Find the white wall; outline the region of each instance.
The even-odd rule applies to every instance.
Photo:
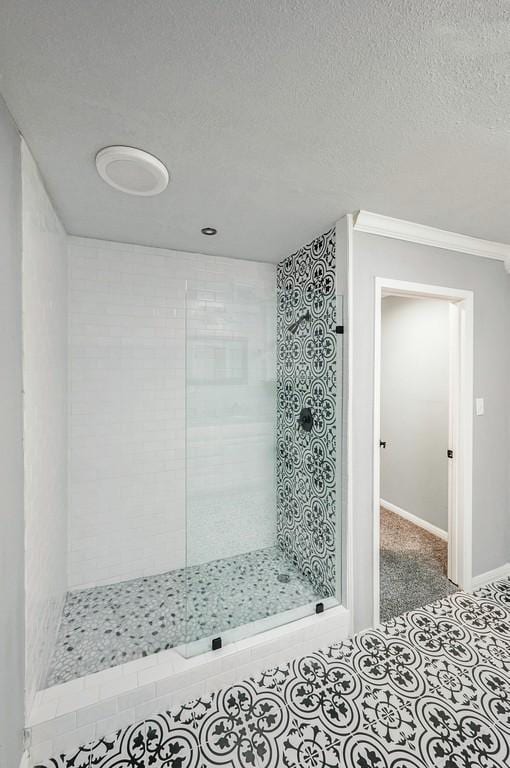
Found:
[[[387,442],[387,447],[381,450],[381,498],[444,530],[448,531],[448,460],[447,456],[449,415],[449,302],[438,300],[388,296],[382,302],[381,347],[381,439]]]
[[[263,295],[270,284],[273,291],[275,266],[87,239],[70,238],[69,309],[69,468],[70,498],[68,586],[72,588],[109,583],[178,568],[185,564],[185,293],[187,281],[204,289],[203,303],[220,312],[218,292],[231,282],[259,288]],[[206,559],[222,556],[220,546],[225,527],[220,515],[217,526],[210,525],[215,511],[211,504],[207,520],[211,528],[205,531],[209,545]],[[216,474],[223,472],[223,480],[234,487],[234,473],[216,457]],[[266,527],[252,537],[253,547],[266,545]],[[274,450],[271,434],[262,439],[268,450]],[[203,448],[215,450],[206,434]],[[217,547],[211,540],[211,530],[217,532]],[[202,553],[195,551],[193,556],[200,559]]]
[[[66,235],[47,195],[32,156],[23,142],[22,151],[23,242],[23,371],[24,395],[25,510],[26,582],[26,684],[27,706],[29,710],[36,689],[44,686],[47,667],[59,624],[67,582],[67,281],[67,240]]]
[[[0,514],[0,765],[15,768],[19,765],[23,747],[24,709],[24,539],[23,482],[22,347],[21,206],[21,173],[20,138],[15,124],[0,96],[0,348],[1,362],[0,385],[0,484],[1,493]]]
[[[373,444],[372,440],[374,318],[374,280],[378,276],[472,290],[474,294],[474,396],[485,397],[486,412],[483,417],[475,417],[474,428],[473,485],[473,575],[482,574],[507,562],[510,545],[508,472],[510,451],[508,411],[508,385],[510,370],[508,334],[510,306],[510,280],[501,262],[355,231],[353,261],[353,300],[352,443],[352,492],[354,527],[354,620],[357,629],[370,625],[372,620],[373,573],[372,564],[373,521],[372,510]]]

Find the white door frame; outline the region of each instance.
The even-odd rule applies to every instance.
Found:
[[[381,312],[383,295],[397,295],[416,298],[433,298],[450,301],[450,385],[449,448],[454,451],[454,458],[449,461],[448,534],[448,577],[465,590],[471,590],[472,574],[472,466],[473,444],[473,332],[474,300],[472,291],[447,288],[439,286],[375,277],[374,346],[373,466],[373,623],[378,625],[380,612],[380,554],[380,450],[381,370]]]

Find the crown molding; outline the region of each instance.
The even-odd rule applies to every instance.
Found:
[[[496,242],[448,231],[417,223],[394,218],[366,211],[362,210],[355,214],[354,225],[354,230],[367,233],[393,238],[458,252],[471,254],[504,262],[506,270],[510,273],[510,244]]]

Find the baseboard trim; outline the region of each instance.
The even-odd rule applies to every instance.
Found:
[[[448,540],[448,532],[430,523],[399,507],[385,500],[381,499],[380,502],[381,507],[398,515],[412,523],[422,528],[428,532],[446,541]]]
[[[490,583],[510,576],[510,563],[505,563],[505,564],[494,569],[473,577],[472,582],[472,590],[480,588]]]

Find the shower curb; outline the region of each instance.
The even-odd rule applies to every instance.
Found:
[[[108,736],[114,731],[214,691],[348,637],[350,633],[350,613],[342,606],[335,606],[322,613],[305,617],[228,645],[223,648],[186,659],[175,649],[164,651],[61,684],[38,692],[28,720],[30,759],[30,766],[56,755],[67,753],[93,740]]]

